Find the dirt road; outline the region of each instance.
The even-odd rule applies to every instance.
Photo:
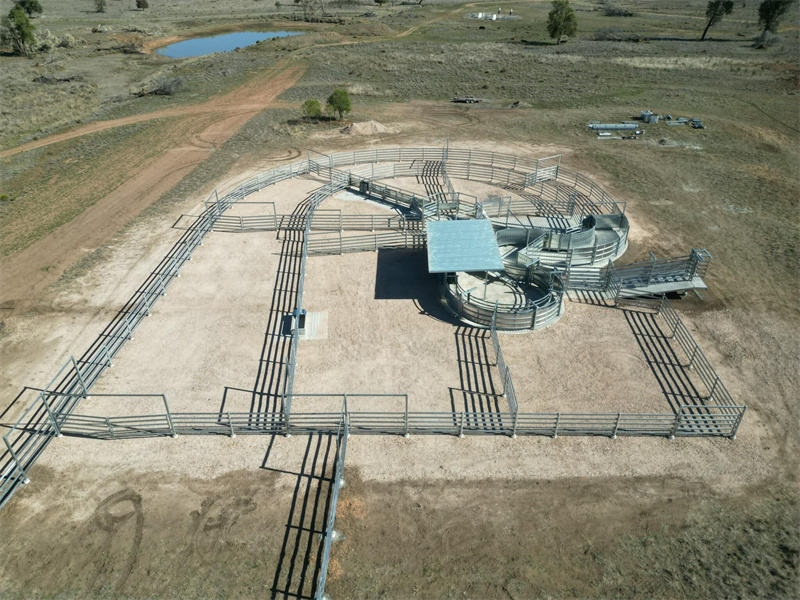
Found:
[[[5,262],[0,273],[0,303],[4,308],[17,310],[29,304],[39,292],[58,279],[66,268],[84,256],[89,250],[99,247],[208,157],[209,152],[226,141],[248,121],[271,104],[277,96],[296,83],[305,71],[303,64],[286,60],[279,62],[247,84],[229,93],[199,105],[179,108],[110,121],[96,123],[14,149],[11,153],[55,142],[122,125],[169,116],[183,116],[178,127],[165,129],[165,135],[176,135],[174,147],[131,175],[125,183],[77,217]]]
[[[5,158],[23,152],[113,128],[134,124],[161,118],[202,114],[233,113],[238,115],[262,110],[270,105],[274,98],[296,82],[306,69],[298,63],[285,60],[277,63],[265,72],[264,77],[256,77],[254,81],[224,95],[213,97],[204,103],[174,108],[110,120],[93,122],[60,134],[53,135],[0,152],[0,158]]]

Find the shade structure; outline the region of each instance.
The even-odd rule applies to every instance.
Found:
[[[461,271],[469,272],[486,271],[505,271],[504,266],[496,240],[491,221],[487,219],[472,219],[468,220],[454,220],[426,221],[428,263],[429,273],[449,273]]]

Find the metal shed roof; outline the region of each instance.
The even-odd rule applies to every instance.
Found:
[[[491,221],[487,219],[475,219],[471,220],[447,220],[427,222],[427,247],[429,272],[434,273],[490,271],[504,271],[505,269],[497,244]]]

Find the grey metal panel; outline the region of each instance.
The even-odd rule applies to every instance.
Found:
[[[474,219],[470,220],[427,221],[428,261],[429,273],[445,273],[463,271],[469,272],[484,271],[504,271],[505,269],[496,240],[492,224],[488,219]]]

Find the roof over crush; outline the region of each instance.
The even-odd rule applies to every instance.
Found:
[[[429,273],[437,273],[491,271],[504,271],[505,269],[496,240],[491,221],[487,219],[473,219],[469,220],[444,220],[427,222],[427,246]]]

